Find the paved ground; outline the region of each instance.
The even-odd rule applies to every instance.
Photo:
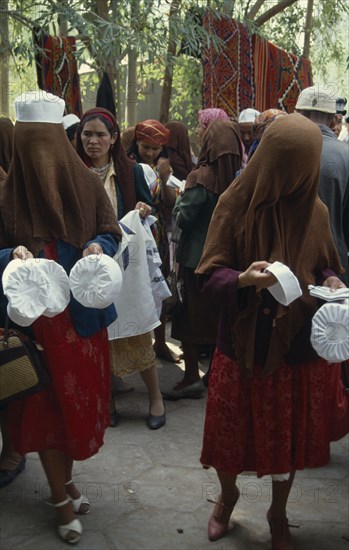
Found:
[[[230,531],[225,538],[213,543],[207,540],[207,520],[213,507],[206,499],[218,497],[218,489],[215,472],[203,470],[199,462],[205,405],[205,399],[167,402],[167,425],[154,433],[145,424],[148,407],[145,388],[139,375],[134,375],[128,379],[136,387],[136,391],[119,399],[119,407],[122,417],[119,427],[107,430],[104,446],[98,455],[75,466],[74,479],[91,501],[92,507],[91,513],[82,519],[84,535],[77,547],[81,550],[206,550],[271,550],[270,538],[265,513],[269,506],[271,482],[269,478],[258,480],[252,475],[240,476],[241,497],[235,509]],[[349,437],[333,444],[330,464],[325,468],[305,471],[298,474],[291,495],[289,518],[300,527],[293,530],[296,550],[349,550],[349,542],[343,537],[349,534],[349,474]],[[29,454],[26,469],[13,484],[0,491],[0,550],[54,550],[68,547],[57,537],[55,523],[55,511],[43,503],[49,492],[36,454]],[[162,390],[170,389],[181,376],[180,366],[160,362],[159,375]]]

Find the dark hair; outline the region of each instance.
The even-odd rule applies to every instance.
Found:
[[[74,138],[77,132],[77,130],[79,126],[79,122],[76,123],[68,127],[65,131],[69,141],[72,141]]]
[[[98,114],[92,114],[90,115],[82,118],[78,128],[78,133],[80,136],[82,132],[85,124],[90,121],[96,119],[100,120],[106,127],[112,138],[117,131],[117,128],[115,128],[112,122],[108,119],[102,115]]]

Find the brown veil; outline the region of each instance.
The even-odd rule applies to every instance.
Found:
[[[251,160],[235,181],[220,198],[212,218],[200,264],[197,269],[197,274],[209,274],[217,267],[229,267],[243,272],[253,261],[262,260],[272,262],[277,260],[287,265],[299,279],[304,295],[287,307],[278,305],[264,372],[268,375],[277,368],[295,336],[317,309],[317,300],[308,295],[307,284],[316,284],[316,276],[327,267],[338,273],[342,271],[333,241],[329,223],[328,210],[318,197],[318,187],[322,138],[319,128],[298,113],[276,119],[264,133],[259,146]],[[248,306],[231,320],[234,349],[241,366],[246,372],[251,372],[253,365],[255,326],[260,297],[252,286],[248,291]]]
[[[25,122],[17,122],[14,131],[14,145],[13,158],[7,178],[2,188],[0,203],[6,241],[2,246],[12,246],[25,245],[35,256],[51,239],[60,239],[77,247],[81,247],[98,234],[109,232],[120,238],[121,233],[108,197],[98,177],[89,170],[78,156],[66,137],[62,124]]]

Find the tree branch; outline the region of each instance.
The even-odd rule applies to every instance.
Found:
[[[253,20],[256,16],[258,12],[266,0],[257,0],[247,14],[245,13],[245,19]]]
[[[264,24],[268,21],[273,17],[298,1],[299,0],[281,0],[279,3],[268,10],[263,14],[255,20],[255,24],[258,28]]]

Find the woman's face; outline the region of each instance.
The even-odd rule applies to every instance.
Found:
[[[105,124],[100,119],[96,118],[86,122],[81,133],[81,137],[84,150],[94,166],[103,166],[109,162],[110,151],[111,145],[115,143],[117,135],[111,136]]]
[[[162,146],[154,145],[152,145],[146,142],[142,141],[137,141],[138,152],[142,160],[145,164],[153,165],[160,154],[163,148]]]

